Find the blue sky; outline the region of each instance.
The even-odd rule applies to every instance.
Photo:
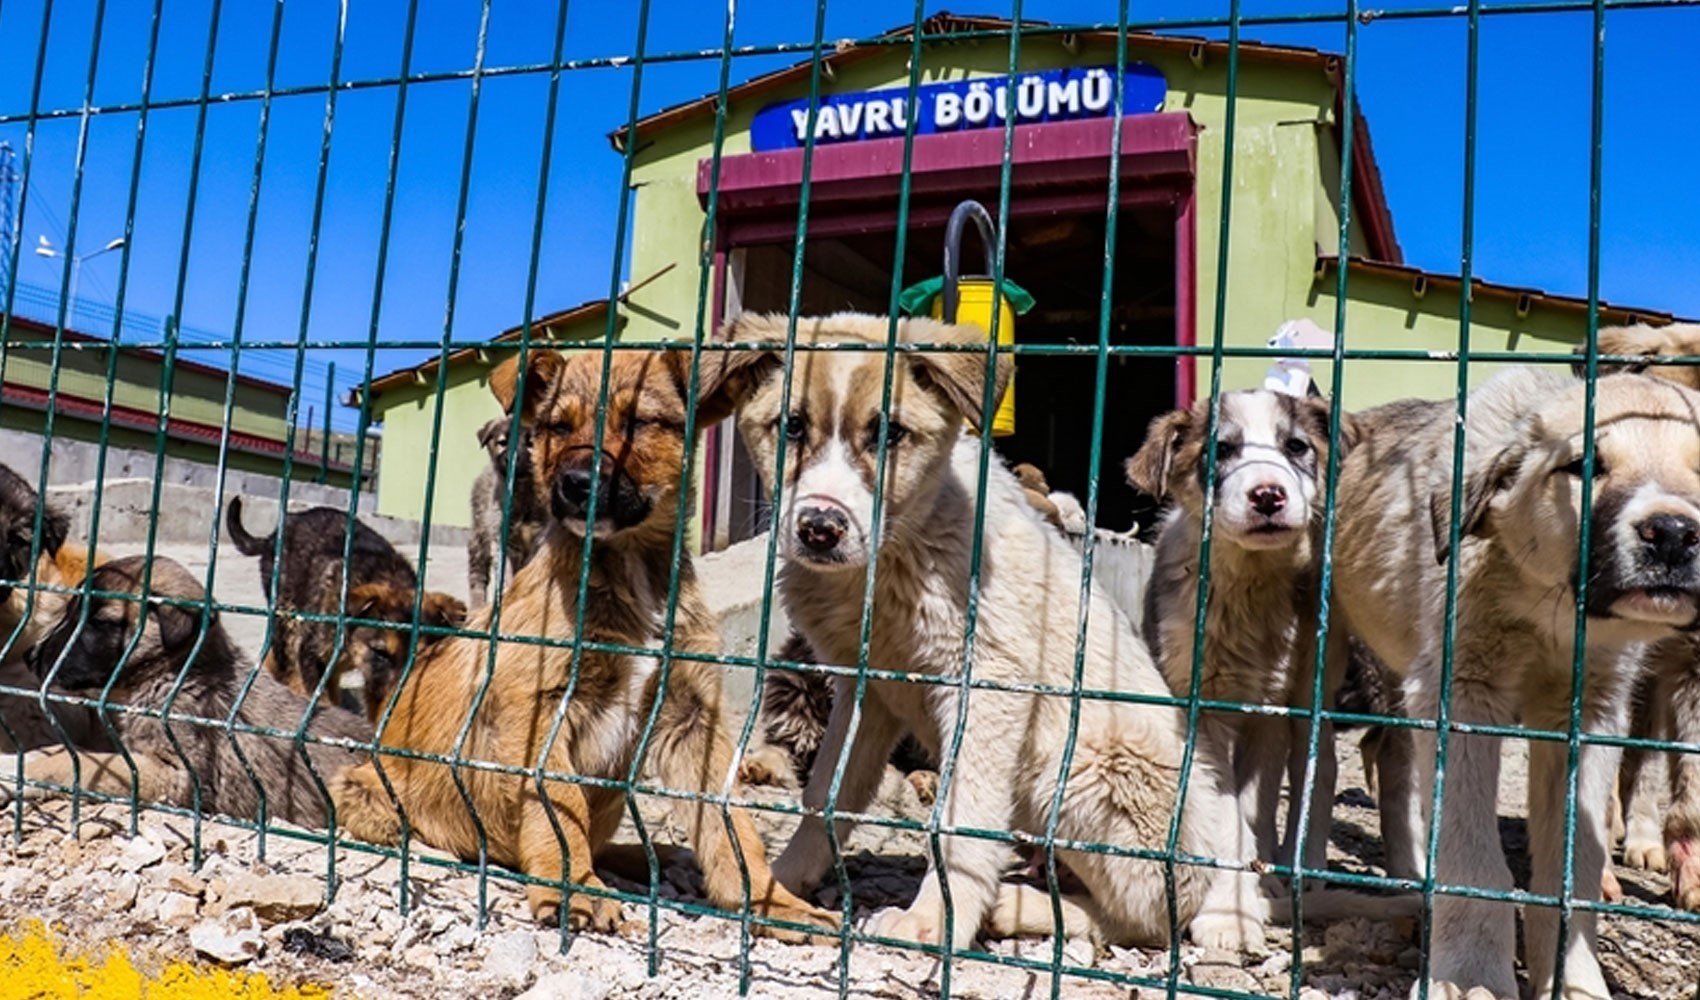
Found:
[[[1592,15],[1581,13],[1488,16],[1482,20],[1475,272],[1486,279],[1580,295],[1587,290]],[[1600,291],[1610,301],[1700,316],[1700,201],[1691,190],[1700,165],[1700,113],[1692,103],[1691,41],[1700,37],[1700,6],[1613,11],[1608,16]],[[1466,28],[1462,19],[1375,19],[1360,29],[1358,86],[1408,262],[1447,273],[1459,270]],[[485,80],[475,140],[452,335],[482,338],[521,320],[536,201],[547,76],[532,74]],[[538,312],[606,295],[612,272],[621,165],[604,135],[625,120],[633,79],[629,65],[564,72],[538,274]],[[379,337],[436,341],[443,335],[471,85],[458,80],[410,86]],[[311,340],[362,340],[370,329],[381,206],[397,92],[391,86],[339,93],[307,334]],[[249,341],[294,341],[301,331],[309,238],[325,96],[310,94],[275,99],[264,166],[244,335]],[[229,101],[210,106],[182,299],[182,323],[221,334],[232,329],[261,102]],[[148,118],[131,255],[109,254],[85,266],[79,296],[110,302],[128,265],[127,309],[154,318],[175,310],[197,109],[155,109]],[[62,246],[67,234],[79,123],[75,117],[37,126],[18,281],[56,290],[62,265],[29,252],[41,233]],[[123,232],[137,119],[133,113],[96,116],[90,130],[76,243],[85,252]],[[93,0],[54,2],[40,97],[42,110],[80,107],[89,70]],[[211,0],[166,0],[154,84],[155,100],[195,97],[206,53]],[[139,96],[151,3],[109,2],[93,88],[96,105],[132,102]],[[221,15],[211,88],[214,95],[263,87],[272,5],[228,0]],[[329,75],[339,9],[329,0],[291,0],[282,19],[277,86],[322,84]],[[341,76],[345,81],[392,77],[400,68],[404,1],[358,0],[348,11]],[[27,112],[42,27],[42,0],[0,0],[0,116]],[[468,70],[475,60],[479,4],[420,0],[413,72]],[[498,0],[491,15],[485,66],[530,65],[550,58],[556,7],[552,3]],[[565,52],[572,59],[630,56],[636,43],[638,4],[571,4]],[[721,41],[726,7],[692,0],[654,0],[647,49],[651,54],[716,49]],[[737,46],[810,41],[815,7],[795,0],[745,0],[737,5]],[[638,103],[648,112],[715,89],[718,58],[651,64]],[[912,3],[835,0],[827,7],[826,38],[867,36],[913,19]],[[1345,30],[1339,24],[1246,27],[1245,39],[1342,50]],[[1023,15],[1053,21],[1114,21],[1113,3],[1031,0]],[[1132,17],[1182,19],[1226,15],[1225,2],[1187,1],[1134,7]],[[1245,0],[1247,17],[1339,9],[1302,0]],[[734,82],[794,60],[764,55],[735,60]],[[422,358],[425,350],[379,350],[378,373]],[[324,351],[312,354],[307,399],[322,399]],[[256,359],[256,373],[288,379],[290,358]],[[360,357],[338,355],[338,384],[358,377]],[[0,125],[0,138],[23,150],[25,125]],[[1008,6],[962,4],[959,12],[1009,15]]]

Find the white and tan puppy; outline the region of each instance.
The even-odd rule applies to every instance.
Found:
[[[1126,465],[1133,486],[1170,502],[1155,549],[1155,567],[1146,594],[1145,635],[1173,692],[1185,696],[1192,688],[1201,537],[1206,509],[1211,510],[1210,589],[1199,675],[1200,698],[1254,705],[1307,707],[1314,689],[1324,475],[1329,460],[1329,401],[1258,390],[1223,394],[1215,430],[1215,483],[1206,497],[1209,398],[1156,418],[1140,450]],[[1311,722],[1307,719],[1206,710],[1199,718],[1197,755],[1217,778],[1214,784],[1193,779],[1188,797],[1215,796],[1232,833],[1225,859],[1241,862],[1292,860]],[[1262,949],[1270,909],[1255,873],[1222,871],[1189,929],[1195,944],[1228,949]],[[1304,861],[1308,867],[1325,868],[1335,774],[1332,725],[1321,728]],[[1329,705],[1344,673],[1346,650],[1343,628],[1331,629],[1324,694]],[[1281,775],[1291,769],[1287,837],[1278,852],[1275,826]],[[1415,856],[1408,844],[1388,854],[1405,863],[1399,875],[1415,875]],[[1349,449],[1356,431],[1349,417],[1342,421],[1341,446]]]
[[[1449,552],[1454,404],[1403,402],[1356,414],[1362,438],[1342,465],[1335,597],[1348,625],[1391,669],[1405,675],[1404,704],[1412,718],[1437,718],[1445,637],[1446,559],[1457,558],[1457,620],[1450,719],[1457,723],[1524,726],[1565,732],[1569,724],[1581,496],[1592,492],[1582,728],[1589,733],[1623,733],[1629,695],[1643,664],[1634,647],[1695,629],[1700,606],[1700,395],[1663,380],[1635,375],[1609,375],[1596,385],[1593,481],[1581,479],[1586,385],[1557,373],[1514,368],[1488,381],[1469,397],[1458,553]],[[1493,736],[1450,733],[1435,877],[1443,884],[1502,891],[1513,888],[1495,820],[1501,746]],[[1510,904],[1443,893],[1434,905],[1430,975],[1437,996],[1516,996],[1514,913]],[[1529,832],[1532,893],[1558,895],[1564,861],[1567,745],[1560,741],[1529,741]],[[1580,751],[1573,883],[1582,899],[1598,898],[1606,855],[1606,810],[1618,754],[1607,746],[1587,745]],[[1584,910],[1571,915],[1562,974],[1566,998],[1609,998],[1595,950],[1595,916]],[[1535,996],[1548,996],[1554,985],[1560,911],[1532,905],[1525,914],[1526,963]],[[1422,785],[1433,788],[1435,737],[1427,731],[1418,738]]]
[[[885,356],[882,351],[797,351],[788,410],[783,408],[779,358],[734,351],[721,356],[746,370],[738,427],[770,489],[781,437],[787,441],[780,503],[772,519],[783,561],[778,590],[790,620],[825,663],[857,663],[866,573],[876,564],[869,665],[875,669],[916,671],[949,681],[941,685],[872,680],[853,735],[853,681],[838,679],[830,722],[803,795],[806,807],[822,808],[845,740],[852,740],[836,806],[858,812],[870,802],[891,749],[905,731],[956,767],[936,813],[946,829],[1044,832],[1058,780],[1066,780],[1057,832],[1060,837],[1147,850],[1166,846],[1184,746],[1181,713],[1177,708],[1086,697],[1078,703],[1078,739],[1071,761],[1063,759],[1074,705],[1064,696],[962,687],[973,553],[983,553],[970,665],[974,682],[1069,687],[1074,677],[1081,603],[1081,555],[1029,505],[1016,478],[993,454],[984,493],[978,490],[983,441],[963,430],[982,421],[986,359],[983,352],[905,352],[895,356],[878,548],[871,536]],[[941,881],[947,879],[954,906],[951,946],[969,946],[987,918],[993,933],[1050,932],[1050,905],[1015,908],[1016,890],[999,890],[1010,847],[997,840],[946,834],[941,871],[931,865],[912,906],[876,916],[874,934],[941,944],[946,930]],[[1068,907],[1069,917],[1089,916],[1102,940],[1151,946],[1168,940],[1169,914],[1162,862],[1064,850],[1059,853],[1091,893]],[[1140,639],[1095,583],[1089,590],[1082,689],[1166,696],[1169,692]],[[819,882],[833,860],[823,819],[806,816],[774,870],[781,880],[798,891]],[[797,321],[797,345],[886,342],[887,318],[842,314]],[[982,330],[907,319],[898,330],[905,343],[984,344]],[[1198,909],[1208,879],[1206,870],[1182,865],[1176,871],[1174,904],[1184,926]],[[1214,856],[1217,824],[1205,810],[1187,810],[1179,850]],[[729,324],[734,341],[783,342],[786,318],[745,314]],[[998,359],[998,389],[1008,380],[1009,362]],[[984,531],[975,537],[976,507],[984,503]],[[960,745],[951,746],[960,713],[965,713]]]

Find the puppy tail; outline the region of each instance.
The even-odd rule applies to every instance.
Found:
[[[274,546],[275,532],[262,538],[253,536],[241,524],[241,497],[232,497],[227,508],[226,521],[226,529],[232,540],[241,553],[251,556],[258,556],[271,550]]]

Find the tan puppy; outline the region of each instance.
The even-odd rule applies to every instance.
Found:
[[[1081,608],[1081,554],[1028,503],[1021,485],[1001,460],[991,456],[985,493],[977,498],[982,439],[963,433],[983,417],[986,355],[969,351],[903,353],[894,364],[883,494],[883,529],[876,550],[870,536],[886,357],[878,351],[798,351],[792,371],[790,410],[783,410],[779,356],[749,351],[727,355],[759,378],[737,387],[740,432],[770,490],[779,440],[787,439],[782,498],[773,518],[780,553],[779,592],[789,618],[825,663],[857,663],[867,568],[877,559],[869,666],[930,674],[950,684],[871,680],[852,735],[853,681],[836,677],[831,715],[804,793],[806,807],[822,808],[847,739],[851,742],[836,806],[849,812],[869,804],[893,746],[908,732],[935,758],[954,760],[955,774],[935,808],[947,828],[1044,833],[1059,780],[1065,781],[1057,834],[1075,840],[1159,850],[1166,845],[1184,746],[1180,711],[1170,707],[976,688],[963,697],[956,682],[965,667],[970,565],[977,545],[983,554],[971,670],[975,681],[1068,687],[1074,679],[1080,613],[1088,612],[1082,680],[1085,689],[1167,696],[1163,679],[1125,618],[1094,581]],[[945,835],[942,869],[932,863],[912,906],[876,916],[873,933],[934,944],[947,940],[942,884],[947,877],[955,912],[948,939],[956,949],[969,946],[985,922],[995,934],[1052,932],[1050,899],[1033,900],[999,884],[1011,848],[997,840]],[[1064,919],[1086,918],[1096,934],[1113,943],[1158,944],[1168,939],[1169,907],[1161,862],[1065,850],[1058,853],[1091,894],[1069,901]],[[824,820],[806,815],[774,871],[794,890],[812,886],[827,872],[833,857]],[[798,345],[886,342],[887,318],[842,314],[797,322]],[[898,325],[902,342],[971,345],[985,342],[979,329],[914,318]],[[788,330],[785,317],[745,314],[730,324],[729,337],[742,342],[782,342]],[[1215,817],[1189,806],[1181,829],[1180,851],[1215,856]],[[1202,868],[1177,866],[1175,906],[1183,926],[1198,908],[1209,875]],[[1063,753],[1076,707],[1079,729],[1072,760]],[[984,500],[984,534],[973,537],[979,498]],[[960,745],[950,746],[960,711],[966,713]],[[998,389],[1009,376],[1008,358],[999,358]]]
[[[679,504],[689,503],[689,484],[679,479],[685,449],[687,353],[618,349],[612,359],[605,433],[599,445],[593,434],[604,355],[598,351],[535,352],[523,377],[514,359],[495,370],[491,388],[510,411],[524,381],[522,409],[540,501],[551,516],[540,547],[502,594],[501,631],[558,640],[572,637],[587,534],[594,535],[583,639],[660,649],[672,563],[673,536]],[[659,689],[658,658],[583,651],[575,686],[572,648],[502,641],[491,658],[489,640],[458,636],[421,651],[415,668],[402,684],[381,745],[512,766],[624,780],[633,761],[640,732],[658,696],[663,698],[643,770],[672,789],[717,793],[732,764],[732,745],[722,729],[720,680],[715,667],[695,661],[673,660],[665,693]],[[558,917],[563,875],[579,885],[601,887],[591,861],[616,830],[626,798],[620,791],[559,780],[459,769],[486,833],[490,859],[544,881],[526,888],[533,914],[544,921]],[[381,761],[413,827],[426,842],[470,860],[479,854],[479,832],[447,764],[387,756]],[[727,909],[743,908],[740,868],[718,805],[679,800],[680,820],[701,863],[708,899]],[[752,821],[734,809],[731,824],[749,874],[752,908],[763,916],[831,930],[835,917],[800,900],[773,879]],[[400,839],[399,818],[372,764],[347,771],[337,782],[338,814],[352,834],[386,844]],[[674,650],[703,653],[719,651],[718,625],[703,601],[690,561],[681,556]],[[621,923],[618,901],[575,892],[567,903],[569,926],[611,931]],[[713,422],[720,366],[705,357],[698,427]],[[592,468],[601,467],[594,521],[587,523]],[[572,691],[557,740],[548,741],[553,721],[569,686]],[[491,612],[476,612],[468,627],[488,630]],[[774,937],[797,938],[793,930],[759,928]],[[455,743],[471,712],[465,745]]]
[[[1458,552],[1449,551],[1454,404],[1407,401],[1357,414],[1362,439],[1341,469],[1335,593],[1348,626],[1404,683],[1404,710],[1416,719],[1437,719],[1445,635],[1446,560],[1459,560],[1451,721],[1565,731],[1569,725],[1580,497],[1589,488],[1593,499],[1588,574],[1583,729],[1593,733],[1623,733],[1631,688],[1642,668],[1635,647],[1695,630],[1700,611],[1700,396],[1668,381],[1635,375],[1606,376],[1597,385],[1594,480],[1581,480],[1586,385],[1558,373],[1514,368],[1486,382],[1469,397]],[[1495,819],[1500,753],[1498,738],[1455,731],[1449,735],[1443,820],[1434,875],[1443,883],[1504,891],[1513,887]],[[1516,996],[1514,909],[1500,902],[1442,893],[1434,905],[1430,975],[1438,996]],[[1530,891],[1555,896],[1562,886],[1567,748],[1563,742],[1529,741]],[[1580,755],[1573,878],[1581,898],[1598,898],[1606,856],[1606,809],[1618,754],[1607,746],[1587,745]],[[1570,916],[1563,996],[1604,1000],[1610,996],[1595,951],[1595,915],[1583,910]],[[1526,962],[1535,996],[1548,996],[1555,982],[1559,910],[1532,906],[1525,913]],[[1418,734],[1419,797],[1424,808],[1431,800],[1436,756],[1432,730]]]
[[[91,699],[110,685],[110,703],[158,712],[170,705],[169,721],[138,712],[111,711],[110,721],[135,765],[135,773],[118,753],[81,753],[81,786],[116,797],[135,792],[142,800],[192,807],[198,787],[200,807],[209,812],[255,819],[263,805],[269,817],[314,827],[324,826],[328,797],[318,781],[359,760],[356,752],[309,741],[304,754],[294,745],[293,732],[304,723],[310,736],[366,742],[371,730],[361,718],[336,708],[315,707],[248,663],[210,610],[203,628],[201,609],[166,601],[199,602],[206,596],[198,580],[180,565],[163,557],[152,560],[146,605],[137,597],[90,597],[84,617],[81,596],[71,597],[51,631],[28,655],[38,677],[53,671],[56,684]],[[138,556],[114,560],[94,571],[91,582],[95,591],[141,595],[148,559]],[[62,747],[26,754],[25,776],[68,786],[73,781],[72,758]],[[237,724],[279,730],[281,734],[239,733],[232,737],[224,726],[234,709]],[[44,794],[32,787],[26,795]]]

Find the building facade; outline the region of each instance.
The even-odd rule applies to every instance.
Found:
[[[1352,409],[1406,396],[1446,397],[1456,388],[1461,296],[1458,278],[1410,269],[1401,256],[1364,113],[1345,104],[1340,58],[1313,50],[1244,43],[1239,48],[1230,198],[1222,191],[1229,150],[1227,44],[1136,33],[1128,37],[1122,118],[1115,118],[1116,33],[1023,33],[1016,85],[1010,89],[1005,20],[938,15],[925,26],[914,103],[909,102],[911,38],[907,27],[874,44],[835,48],[820,63],[814,147],[805,149],[814,68],[807,62],[732,87],[720,122],[716,95],[660,111],[610,136],[617,152],[632,150],[634,204],[629,289],[616,306],[623,340],[684,340],[740,309],[786,310],[797,274],[802,312],[888,311],[896,289],[940,273],[945,219],[961,199],[976,198],[998,215],[1005,232],[1005,274],[1031,292],[1038,304],[1015,325],[1019,344],[1096,345],[1105,281],[1109,281],[1111,343],[1198,350],[1212,345],[1218,328],[1227,347],[1262,347],[1286,320],[1309,320],[1325,331],[1343,330],[1348,347],[1424,351],[1423,360],[1349,360],[1342,403]],[[1138,501],[1119,471],[1153,416],[1209,390],[1210,358],[1117,355],[1107,371],[1110,404],[1099,469],[1089,468],[1096,357],[1058,352],[1019,359],[1016,432],[999,441],[1004,456],[1043,467],[1055,487],[1081,493],[1097,473],[1102,526],[1125,528]],[[1589,312],[1583,300],[1476,281],[1471,292],[1472,351],[1563,353],[1583,341]],[[761,491],[728,425],[708,432],[699,455],[697,541],[717,548],[758,529]],[[394,456],[427,454],[414,412],[399,414],[377,396],[387,439],[380,510]],[[476,357],[464,357],[467,373],[449,378],[443,410],[495,412]],[[1260,385],[1270,358],[1229,356],[1221,374],[1226,389]],[[1670,321],[1666,313],[1601,305],[1601,323]],[[804,261],[794,262],[805,169],[809,183]],[[1114,232],[1109,225],[1111,152],[1119,143]],[[454,444],[451,479],[477,463],[461,459],[476,443]],[[1345,177],[1351,181],[1344,257],[1339,209]],[[1006,167],[1004,109],[1017,116]],[[904,124],[916,116],[914,145],[905,158]],[[1500,363],[1472,365],[1472,381],[1490,376]],[[1328,363],[1312,365],[1319,386],[1332,384]],[[1341,261],[1346,270],[1345,306],[1338,303]],[[416,469],[398,490],[419,492]],[[434,410],[422,396],[401,405]],[[1352,156],[1342,157],[1349,124]]]

